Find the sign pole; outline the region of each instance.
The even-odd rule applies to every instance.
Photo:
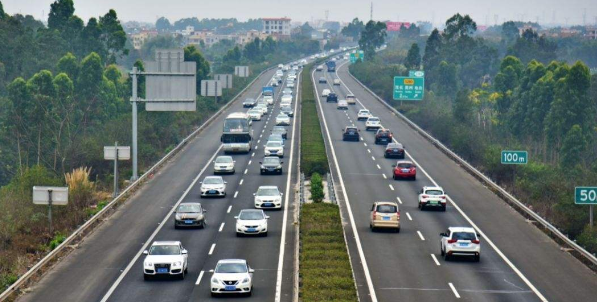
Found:
[[[48,190],[49,197],[48,202],[48,211],[49,227],[50,235],[53,236],[52,216],[52,190]]]
[[[132,161],[133,169],[132,174],[131,181],[134,181],[138,179],[137,153],[137,97],[138,99],[137,92],[137,67],[133,67],[132,76],[132,98],[131,100],[132,106]]]
[[[119,193],[119,185],[118,162],[118,142],[115,142],[115,149],[114,168],[114,189],[113,196],[115,199],[118,195]]]
[[[590,219],[590,223],[589,223],[591,230],[593,227],[593,205],[591,204],[589,208],[590,208],[590,213],[589,217]]]

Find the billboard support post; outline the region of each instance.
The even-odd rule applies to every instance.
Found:
[[[132,108],[132,171],[131,183],[132,182],[136,181],[138,178],[137,153],[137,83],[137,67],[133,67],[132,76],[132,96],[131,100]]]

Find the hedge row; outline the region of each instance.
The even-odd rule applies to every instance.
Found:
[[[358,301],[353,275],[344,239],[342,224],[338,206],[333,204],[323,203],[303,204],[301,211],[300,226],[301,249],[300,254],[299,275],[301,280],[299,293],[301,302],[319,301]]]
[[[321,130],[319,117],[317,111],[317,107],[311,75],[313,64],[306,65],[301,75],[301,97],[302,101],[301,116],[301,169],[304,174],[309,176],[316,172],[322,175],[326,174],[329,169],[329,165],[324,142]]]

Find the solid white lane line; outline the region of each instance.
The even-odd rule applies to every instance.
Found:
[[[208,255],[212,255],[216,245],[216,243],[213,243],[208,253]]]
[[[226,223],[222,222],[218,232],[222,232],[223,229],[225,224]]]
[[[452,283],[448,283],[452,291],[456,297],[456,298],[460,298],[460,296],[454,285]]]
[[[411,216],[407,211],[406,214],[409,220],[412,221],[412,217]]]
[[[383,179],[387,179],[387,176],[384,174],[381,175],[385,178]]]
[[[378,164],[377,163],[377,168],[380,169],[381,169],[380,165]]]
[[[240,180],[239,185],[242,185],[244,181],[244,179],[241,179],[241,182]]]
[[[244,174],[246,175],[248,173],[248,169],[249,168],[245,169]]]
[[[392,184],[389,184],[390,189],[393,191],[395,190]]]
[[[198,285],[199,285],[204,274],[204,271],[202,270],[199,275],[197,280],[195,284]]]
[[[374,156],[371,157],[374,162],[376,160]]]
[[[482,237],[496,252],[506,263],[523,281],[537,296],[541,301],[546,302],[548,301],[541,293],[511,261],[503,253],[493,242],[464,212],[454,201],[448,194],[447,198],[457,210],[467,221]],[[439,186],[435,181],[426,171],[409,153],[405,151],[405,153],[413,162],[417,166],[419,170],[423,172],[426,176],[435,186]]]
[[[319,95],[316,93],[317,103],[322,114],[323,124],[326,131],[326,135],[330,144],[330,148],[335,165],[346,207],[348,214],[351,227],[357,248],[360,261],[364,272],[368,290],[369,292],[369,299],[373,302],[378,302],[377,297],[368,266],[360,239],[350,202],[348,197],[338,161],[335,153],[335,149],[332,143],[332,140]],[[314,76],[315,70],[311,75],[311,80],[315,82]]]
[[[281,302],[282,285],[284,261],[284,257],[286,244],[287,226],[289,207],[290,200],[289,199],[291,190],[291,179],[293,166],[292,161],[294,157],[294,149],[292,143],[296,142],[295,141],[296,125],[296,119],[293,119],[292,131],[291,138],[289,168],[287,179],[285,194],[284,209],[282,225],[280,245],[279,249],[280,251],[278,261],[277,275],[276,282],[275,302]],[[295,105],[294,112],[297,112],[298,106],[298,97],[299,96],[295,95]],[[297,87],[300,87],[300,78],[301,72],[299,72],[297,76]]]
[[[237,196],[239,192],[237,191],[236,191],[233,198],[237,198]]]
[[[145,242],[141,248],[129,263],[125,269],[121,272],[119,276],[106,293],[101,300],[101,302],[106,302],[130,270],[134,264],[139,258],[147,248],[164,225],[169,225],[167,222],[174,211],[182,201],[188,194],[193,187],[198,181],[207,168],[211,166],[211,164],[215,158],[222,148],[221,144],[216,151],[212,156],[207,162],[207,163],[199,173],[194,179],[175,204],[151,235]]]
[[[227,213],[230,213],[232,208],[232,205],[230,205],[227,210]]]
[[[252,161],[251,159],[248,163],[248,165],[251,165]]]
[[[417,231],[417,233],[422,241],[425,241],[425,239],[420,231]]]
[[[441,265],[437,258],[436,258],[435,254],[431,254],[431,256],[436,265],[439,266]]]
[[[399,203],[402,204],[402,199],[401,201],[400,197],[396,197]]]

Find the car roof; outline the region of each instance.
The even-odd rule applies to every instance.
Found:
[[[179,206],[182,205],[196,205],[201,206],[201,203],[195,202],[183,202],[179,204]]]
[[[442,190],[443,192],[443,188],[438,186],[424,186],[423,189],[426,190]]]
[[[245,264],[248,262],[244,259],[222,259],[218,261],[218,265],[220,263],[241,263]]]
[[[360,109],[359,112],[371,112],[367,109]]]
[[[400,143],[396,143],[392,142],[393,143],[389,143],[386,147],[386,149],[391,148],[398,147],[402,147],[404,146]]]
[[[152,244],[152,246],[157,245],[179,245],[182,243],[179,241],[154,241]]]
[[[476,233],[476,231],[471,227],[449,227],[448,229],[452,232],[465,232]]]
[[[221,179],[223,180],[222,176],[207,176],[203,179]]]
[[[394,205],[394,206],[398,207],[398,204],[396,202],[384,201],[375,201],[374,204],[377,205]]]
[[[259,186],[258,190],[259,189],[278,189],[278,187],[276,186]]]
[[[412,163],[414,162],[407,160],[401,160],[397,161],[397,164],[404,163],[414,164]]]
[[[280,158],[276,156],[268,156],[264,157],[264,161],[266,159],[273,159],[280,160]]]

